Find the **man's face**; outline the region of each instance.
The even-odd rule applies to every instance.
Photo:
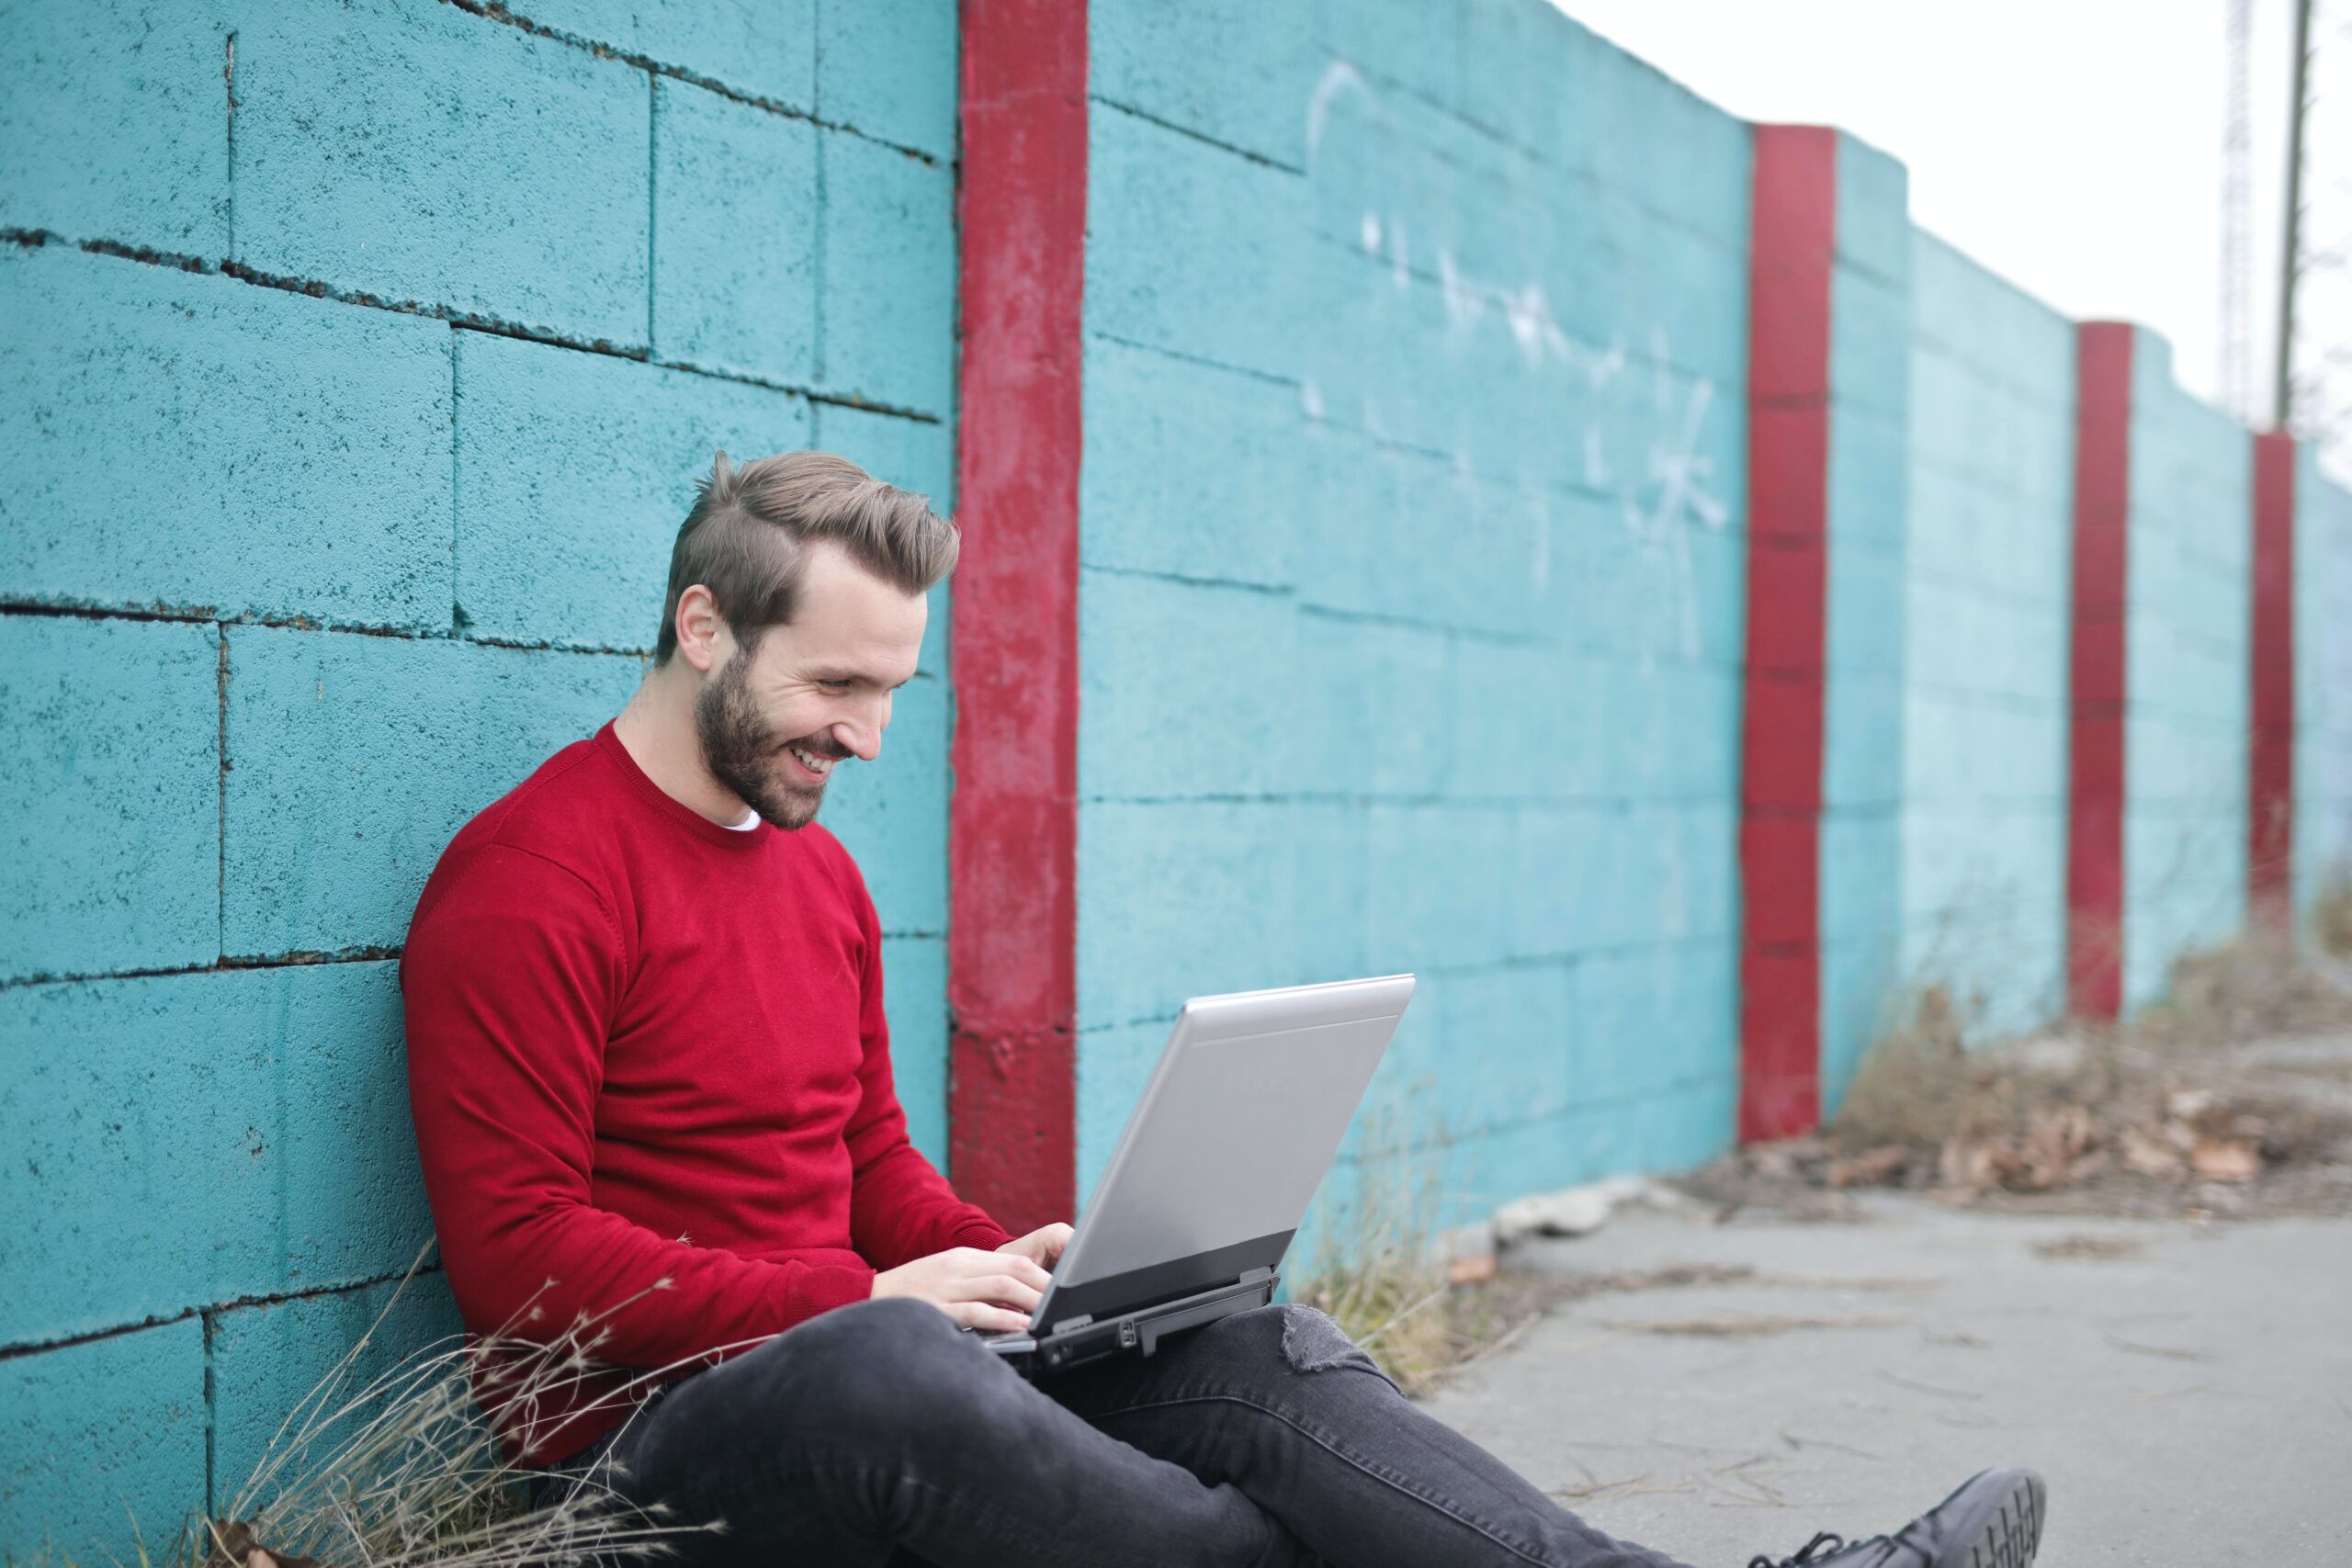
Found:
[[[730,637],[723,660],[706,675],[695,699],[694,716],[709,773],[775,828],[795,831],[816,817],[831,771],[844,758],[875,759],[890,716],[891,693],[913,675],[928,613],[924,596],[905,593],[859,566],[835,544],[811,545],[795,621],[763,629],[751,656]]]

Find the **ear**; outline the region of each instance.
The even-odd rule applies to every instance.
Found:
[[[695,584],[681,592],[674,626],[679,653],[695,671],[706,674],[724,660],[732,647],[733,638],[707,585]]]

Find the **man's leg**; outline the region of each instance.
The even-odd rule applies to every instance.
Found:
[[[1388,1563],[1542,1564],[1551,1568],[1673,1568],[1672,1559],[1615,1540],[1581,1520],[1474,1443],[1409,1403],[1326,1315],[1304,1306],[1272,1306],[1237,1314],[1167,1342],[1153,1358],[1098,1362],[1039,1384],[1102,1432],[1185,1468],[1207,1483],[1236,1485],[1334,1568]]]
[[[1105,1435],[1046,1397],[927,1303],[890,1298],[831,1311],[720,1366],[691,1376],[640,1415],[612,1446],[616,1489],[637,1505],[667,1504],[684,1521],[725,1520],[725,1532],[679,1538],[689,1568],[773,1568],[779,1562],[882,1564],[909,1552],[941,1567],[1014,1563],[1092,1568],[1150,1564],[1282,1568],[1308,1562],[1296,1541],[1233,1484],[1211,1482]]]

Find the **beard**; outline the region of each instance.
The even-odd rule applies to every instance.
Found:
[[[811,737],[786,741],[761,713],[749,690],[745,671],[750,661],[747,651],[739,649],[702,688],[695,701],[695,719],[706,765],[713,776],[744,801],[761,818],[781,830],[795,831],[808,825],[818,814],[825,786],[778,776],[780,770],[797,766],[778,754],[789,743],[815,756],[839,758],[848,755],[829,739]]]

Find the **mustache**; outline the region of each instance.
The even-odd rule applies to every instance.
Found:
[[[778,750],[796,749],[817,757],[844,761],[854,754],[849,750],[829,740],[820,740],[811,738],[786,741],[778,746]]]

